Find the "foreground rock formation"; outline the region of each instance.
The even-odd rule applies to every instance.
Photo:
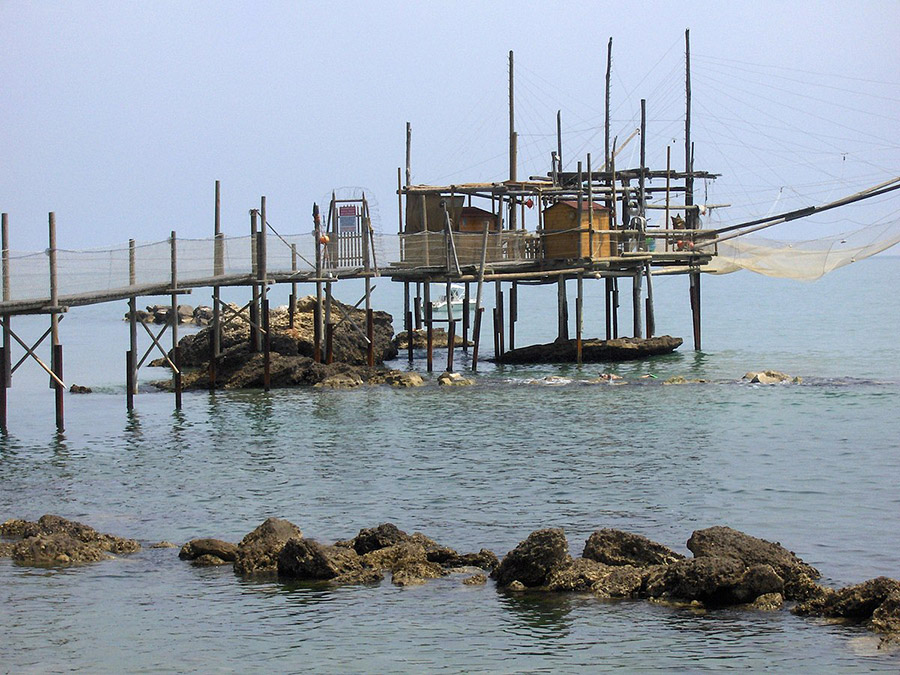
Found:
[[[36,523],[11,518],[0,525],[0,536],[14,541],[0,543],[0,557],[10,556],[18,564],[34,566],[58,566],[94,562],[110,558],[115,554],[125,554],[137,552],[141,547],[137,541],[99,532],[84,524],[52,515],[44,515]]]
[[[486,584],[487,576],[478,570],[489,571],[498,588],[510,592],[588,592],[603,600],[632,599],[711,609],[727,606],[773,611],[790,601],[792,613],[863,625],[882,636],[881,646],[900,646],[900,581],[883,576],[838,590],[818,585],[819,571],[782,546],[720,525],[695,531],[686,544],[695,557],[689,558],[645,537],[615,529],[600,529],[589,536],[578,559],[570,555],[569,543],[562,528],[535,530],[500,561],[489,549],[462,555],[418,532],[409,534],[388,523],[360,530],[354,538],[325,544],[304,536],[299,527],[284,519],[268,518],[236,544],[213,538],[197,538],[182,545],[178,557],[195,565],[231,565],[236,575],[332,585],[377,583],[388,575],[396,586],[416,585],[454,573],[468,573],[461,583],[472,586]],[[141,549],[137,541],[100,533],[81,523],[46,514],[36,522],[12,519],[0,524],[0,557],[12,557],[19,565],[60,566],[98,561]]]
[[[626,337],[610,340],[586,339],[582,341],[582,361],[586,363],[623,361],[640,359],[670,353],[680,347],[683,342],[682,338],[667,336],[648,338],[636,338]],[[576,340],[562,340],[551,343],[527,346],[508,351],[495,360],[500,363],[513,364],[546,363],[574,363],[577,359]]]

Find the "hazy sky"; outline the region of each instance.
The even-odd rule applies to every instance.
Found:
[[[32,2],[1,0],[0,5],[0,210],[10,213],[11,247],[20,250],[45,248],[47,211],[56,211],[61,248],[107,247],[125,242],[162,240],[174,229],[182,237],[206,237],[212,234],[214,180],[222,180],[224,232],[242,236],[249,229],[247,213],[267,194],[269,221],[283,232],[306,232],[312,204],[340,186],[363,186],[378,204],[382,230],[397,232],[396,169],[404,163],[406,121],[413,126],[413,181],[437,183],[503,179],[507,171],[507,53],[516,51],[517,125],[521,134],[519,176],[545,173],[555,138],[555,113],[562,110],[567,165],[603,153],[603,84],[607,39],[614,39],[613,128],[622,141],[637,124],[640,97],[648,98],[648,156],[664,169],[666,145],[671,145],[675,167],[683,167],[683,31],[691,28],[696,166],[723,174],[708,201],[736,205],[723,221],[841,195],[900,174],[898,40],[899,2],[507,2]],[[847,225],[897,212],[897,198],[875,205],[872,217],[854,210]],[[622,153],[620,165],[636,165],[637,140]]]

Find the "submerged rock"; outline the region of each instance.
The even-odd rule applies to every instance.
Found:
[[[632,565],[637,567],[668,564],[681,560],[685,557],[660,544],[654,542],[643,536],[614,529],[602,529],[591,534],[586,543],[582,555],[587,558],[613,566],[626,565]]]
[[[361,571],[363,566],[358,555],[354,550],[342,547],[322,545],[311,539],[293,538],[287,541],[280,551],[277,561],[277,569],[279,576],[308,580],[329,580]]]
[[[302,537],[302,532],[297,526],[286,520],[274,518],[268,518],[252,532],[246,535],[238,545],[234,563],[234,572],[241,574],[273,573],[277,571],[279,555],[282,549],[289,539]]]
[[[192,540],[184,544],[179,552],[179,559],[192,561],[199,565],[221,565],[232,563],[236,560],[238,546],[232,543],[212,538],[201,538]]]
[[[745,374],[742,379],[751,383],[766,384],[772,384],[788,383],[801,384],[802,378],[798,377],[794,377],[779,371],[767,370],[756,372],[752,371]]]
[[[544,586],[554,572],[570,564],[567,541],[563,529],[542,529],[532,533],[513,550],[504,557],[500,564],[491,574],[499,586],[507,586],[517,581],[528,587]]]
[[[476,383],[473,379],[463,377],[459,372],[445,372],[438,376],[438,384],[442,386],[468,386]]]
[[[640,359],[670,353],[680,347],[683,342],[682,338],[667,336],[659,336],[650,338],[636,338],[626,337],[609,340],[589,339],[582,341],[582,361],[586,363],[623,361]],[[508,351],[495,360],[501,363],[574,363],[577,359],[577,348],[575,340],[563,340],[551,343],[524,347]]]

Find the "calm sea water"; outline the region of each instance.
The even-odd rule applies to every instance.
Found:
[[[34,364],[23,365],[10,392],[10,434],[0,441],[0,519],[55,513],[149,543],[212,536],[236,541],[269,515],[289,518],[311,536],[328,542],[388,520],[466,552],[487,546],[502,556],[535,528],[565,527],[574,556],[594,529],[616,527],[638,532],[683,551],[692,530],[722,523],[783,544],[823,571],[825,583],[841,586],[881,575],[900,577],[900,362],[896,354],[900,320],[900,257],[881,257],[835,272],[812,285],[742,274],[703,279],[704,352],[691,350],[687,279],[660,278],[655,285],[658,331],[687,338],[675,355],[638,363],[600,366],[483,367],[473,388],[333,391],[296,390],[185,394],[183,411],[174,412],[172,396],[142,388],[134,414],[124,412],[125,303],[72,309],[61,327],[67,382],[92,386],[94,395],[67,397],[67,431],[57,438],[48,380]],[[83,567],[50,570],[25,568],[0,559],[0,670],[17,672],[66,670],[490,672],[745,668],[818,672],[855,670],[898,671],[900,655],[876,651],[877,638],[864,630],[776,613],[725,610],[703,613],[639,602],[606,603],[583,595],[506,594],[493,586],[467,587],[455,576],[400,590],[390,584],[332,589],[238,579],[229,569],[196,569],[178,560],[176,549],[146,549],[137,555]],[[553,339],[555,287],[520,289],[519,345]],[[737,382],[745,371],[775,368],[805,378],[800,386],[754,386]],[[601,283],[587,285],[586,335],[601,336],[603,320]],[[374,304],[399,316],[399,286],[380,280]],[[37,338],[46,327],[46,318],[16,318],[16,332]],[[587,384],[604,369],[623,376],[625,386]],[[673,375],[710,380],[704,384],[662,386]],[[360,288],[338,286],[339,298],[355,303]],[[144,368],[142,382],[166,375]],[[204,291],[186,301],[206,303]]]

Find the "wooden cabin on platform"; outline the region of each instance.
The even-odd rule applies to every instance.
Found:
[[[595,202],[583,203],[576,201],[559,201],[546,208],[543,213],[544,228],[543,233],[543,242],[544,258],[548,260],[572,260],[609,258],[617,253],[618,238],[616,231],[610,229],[610,209]]]

